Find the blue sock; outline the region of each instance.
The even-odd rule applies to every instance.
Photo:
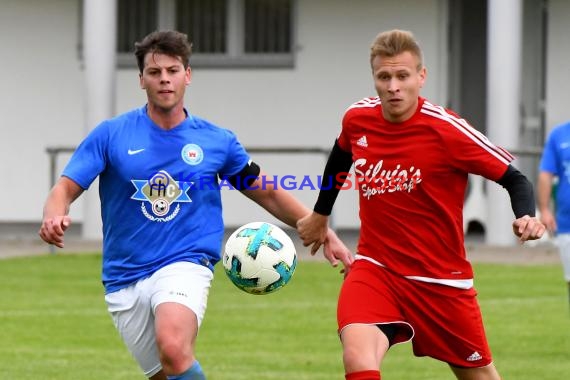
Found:
[[[183,373],[179,375],[167,376],[168,380],[206,380],[206,378],[198,361],[196,360],[190,368]]]

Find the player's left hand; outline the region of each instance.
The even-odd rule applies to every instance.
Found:
[[[546,226],[536,217],[530,217],[528,214],[522,217],[515,220],[512,225],[513,231],[514,233],[519,239],[522,242],[530,240],[536,240],[541,238],[546,230]]]
[[[352,253],[340,239],[332,229],[328,228],[324,244],[323,252],[326,259],[330,262],[333,267],[337,267],[339,260],[342,262],[344,268],[340,271],[346,276],[354,260]]]

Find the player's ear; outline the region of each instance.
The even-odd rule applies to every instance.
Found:
[[[424,66],[420,69],[419,73],[420,79],[420,88],[423,88],[423,86],[426,80],[427,76],[427,70],[425,66]]]
[[[145,89],[145,87],[142,73],[139,73],[139,82],[141,89]]]
[[[185,84],[188,85],[191,83],[192,73],[190,66],[189,65],[186,69],[185,80]]]

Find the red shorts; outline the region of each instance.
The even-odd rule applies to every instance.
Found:
[[[480,309],[476,298],[477,292],[472,288],[466,290],[443,285],[411,280],[396,274],[385,268],[364,260],[356,260],[342,286],[338,303],[337,318],[339,331],[351,324],[394,324],[398,327],[392,345],[412,340],[414,355],[419,356],[429,356],[457,367],[473,368],[489,365],[492,360],[484,329]]]

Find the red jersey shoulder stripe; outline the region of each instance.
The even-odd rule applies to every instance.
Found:
[[[443,107],[434,105],[426,101],[425,101],[420,112],[447,122],[459,131],[468,137],[502,162],[508,165],[515,157],[503,148],[495,145],[483,134],[474,128],[465,120],[447,112]]]
[[[381,104],[380,100],[378,96],[374,97],[371,97],[365,98],[359,101],[354,103],[350,106],[348,107],[347,111],[354,108],[372,108],[377,106]]]

